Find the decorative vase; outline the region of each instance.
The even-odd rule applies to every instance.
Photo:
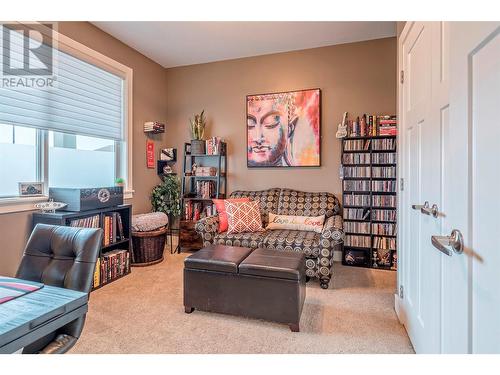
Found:
[[[191,154],[205,154],[205,141],[203,140],[191,140]]]

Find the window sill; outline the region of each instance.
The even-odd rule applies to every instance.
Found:
[[[35,197],[20,197],[4,198],[0,198],[0,215],[3,214],[13,213],[27,211],[32,211],[37,210],[34,206],[35,203],[41,202],[48,201],[48,196],[37,196]],[[124,192],[124,199],[133,199],[134,190],[128,190]]]
[[[37,210],[34,206],[35,203],[46,201],[48,200],[48,196],[37,196],[35,197],[20,197],[4,198],[0,198],[0,214],[12,213],[19,212]]]

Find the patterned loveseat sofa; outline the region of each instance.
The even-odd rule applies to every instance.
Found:
[[[248,197],[252,200],[259,202],[262,220],[264,227],[267,225],[269,212],[282,215],[315,216],[325,215],[325,221],[322,233],[291,230],[267,230],[262,232],[230,234],[226,232],[218,233],[218,216],[213,216],[202,219],[197,222],[195,229],[202,236],[204,247],[213,244],[220,244],[256,248],[266,248],[281,251],[299,251],[304,253],[306,257],[306,277],[319,279],[322,288],[328,288],[332,273],[333,255],[336,250],[340,251],[343,243],[342,219],[340,215],[340,205],[338,200],[332,193],[321,193],[305,192],[288,189],[274,188],[268,190],[258,191],[234,191],[229,198]]]

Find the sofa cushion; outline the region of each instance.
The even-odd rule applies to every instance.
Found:
[[[320,253],[321,241],[321,234],[313,232],[289,230],[272,230],[267,231],[262,243],[262,247],[273,250],[284,251],[292,251],[301,252],[308,256],[318,257]]]
[[[261,247],[262,242],[267,232],[238,233],[234,234],[228,234],[228,232],[223,232],[215,235],[214,244],[220,244],[230,246],[241,246],[245,247],[256,248]]]
[[[228,227],[228,219],[226,210],[225,205],[225,201],[227,200],[221,199],[212,199],[213,202],[216,207],[219,219],[219,225],[218,229],[219,233],[226,231],[227,231]],[[248,196],[243,198],[241,198],[227,199],[232,202],[238,201],[243,202],[241,201],[248,202],[249,200]]]
[[[235,191],[231,193],[230,198],[234,198],[249,197],[251,200],[259,202],[259,207],[261,215],[262,222],[264,226],[268,224],[268,213],[270,212],[277,213],[278,209],[278,202],[280,194],[281,189],[277,188],[272,189],[257,191]]]
[[[303,231],[310,231],[318,233],[321,233],[323,229],[323,225],[325,220],[325,216],[323,215],[316,217],[302,216],[280,215],[276,215],[271,212],[269,214],[269,223],[266,228],[267,230],[285,229]]]
[[[233,200],[225,200],[224,205],[225,203],[226,212],[228,220],[228,233],[232,234],[250,232],[260,232],[264,230],[259,209],[259,203],[255,201],[241,202],[236,202]]]
[[[327,218],[340,213],[340,204],[337,198],[333,194],[324,192],[305,192],[288,189],[281,189],[278,204],[277,213],[281,215],[312,216],[316,216],[325,215]]]

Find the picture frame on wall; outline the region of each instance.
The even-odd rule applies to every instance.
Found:
[[[19,196],[42,196],[44,192],[44,186],[43,182],[19,182],[18,185],[19,192]]]
[[[246,95],[247,141],[247,168],[283,168],[306,167],[321,167],[321,92],[320,88],[250,95]]]

